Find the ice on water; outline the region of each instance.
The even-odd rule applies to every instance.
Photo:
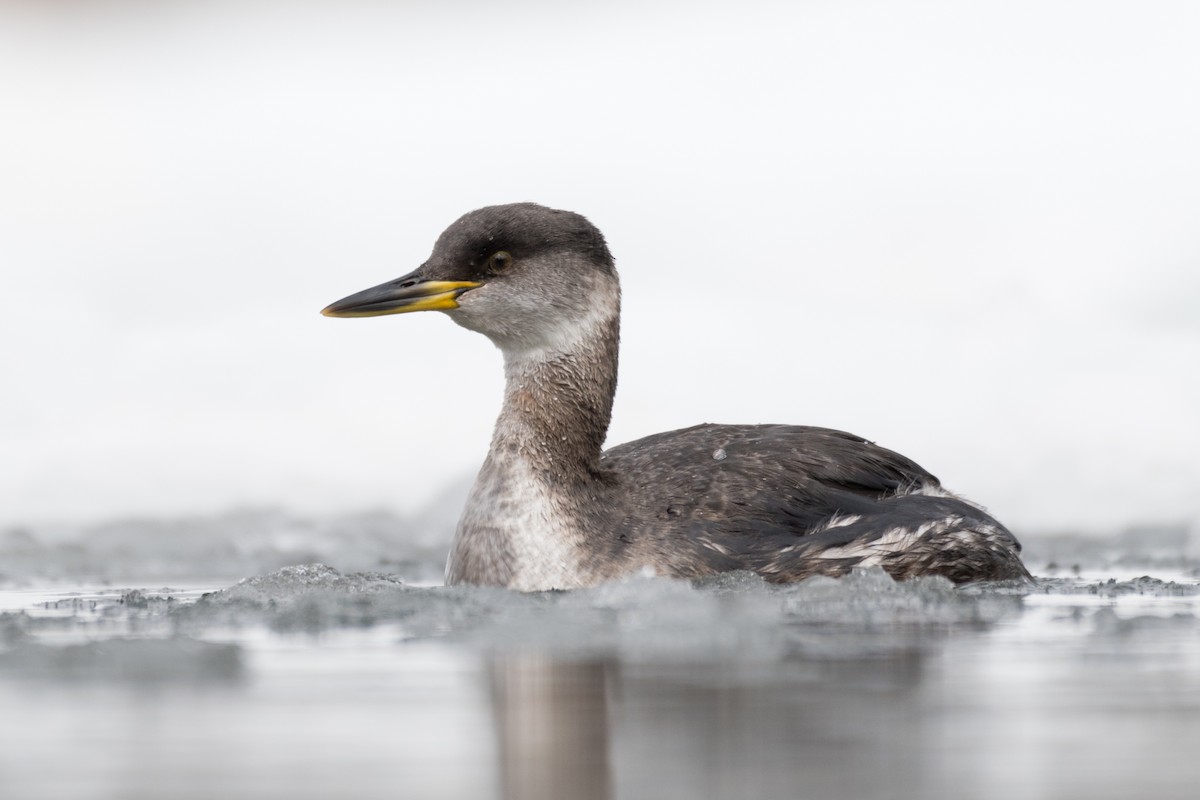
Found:
[[[243,512],[217,517],[0,532],[0,776],[21,797],[234,796],[248,786],[273,787],[262,796],[499,797],[521,771],[529,731],[551,730],[553,754],[527,763],[564,763],[586,778],[571,797],[702,797],[791,796],[802,785],[818,796],[891,797],[1162,796],[1200,780],[1192,753],[1200,712],[1200,563],[1190,531],[1142,531],[1114,539],[1025,537],[1034,583],[955,585],[936,576],[898,583],[877,568],[780,587],[744,572],[688,582],[644,575],[586,590],[524,594],[489,588],[437,585],[452,522],[438,525],[380,515],[309,520],[280,512]],[[69,754],[70,770],[48,769],[45,752]]]
[[[796,653],[852,656],[890,646],[911,646],[911,641],[959,626],[987,625],[1021,612],[1021,594],[960,592],[945,578],[925,578],[898,584],[878,568],[857,572],[842,579],[817,578],[789,586],[770,585],[754,574],[735,573],[695,582],[643,576],[586,590],[527,594],[482,587],[419,587],[382,573],[342,573],[326,565],[312,564],[285,568],[245,580],[174,610],[168,618],[173,629],[200,636],[212,627],[261,626],[272,631],[319,633],[346,627],[392,626],[398,641],[438,640],[486,653],[536,650],[557,656],[637,659],[775,658]]]
[[[115,587],[53,598],[31,613],[18,607],[0,617],[0,645],[21,646],[31,639],[114,639],[118,636],[214,638],[214,632],[258,628],[265,631],[315,633],[386,625],[399,641],[441,641],[482,653],[527,649],[576,657],[705,659],[711,657],[847,656],[910,646],[959,630],[985,630],[1002,623],[1021,625],[1034,609],[1073,608],[1077,618],[1103,610],[1122,619],[1122,626],[1096,624],[1099,632],[1127,631],[1138,615],[1124,610],[1155,605],[1136,600],[1182,599],[1172,613],[1186,618],[1195,613],[1198,565],[1186,530],[1138,531],[1108,542],[1085,537],[1035,540],[1027,550],[1034,572],[1052,573],[1033,584],[955,586],[938,576],[897,583],[879,569],[860,570],[842,579],[818,577],[793,585],[770,585],[753,574],[733,573],[693,582],[642,576],[582,591],[523,594],[487,588],[431,586],[440,571],[453,521],[420,517],[420,533],[386,513],[311,520],[276,511],[244,511],[209,518],[115,523],[73,529],[16,529],[0,532],[0,587],[20,588],[48,581],[112,581],[113,576],[208,579],[209,593],[147,588],[124,592]],[[1151,577],[1091,578],[1128,569],[1137,562],[1180,580]],[[153,655],[169,671],[173,665],[161,653]],[[7,606],[20,605],[20,594],[10,594]]]

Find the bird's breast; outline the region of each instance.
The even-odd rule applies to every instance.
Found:
[[[557,500],[551,488],[533,469],[519,461],[501,465],[490,460],[483,468],[472,490],[460,521],[452,553],[461,551],[487,554],[480,562],[493,564],[497,575],[462,577],[463,582],[499,585],[522,591],[578,588],[591,583],[581,570],[581,536],[569,508]],[[448,572],[455,572],[452,562]]]

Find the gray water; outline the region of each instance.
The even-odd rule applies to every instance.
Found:
[[[579,592],[532,594],[431,585],[441,556],[433,545],[398,549],[363,519],[315,522],[274,515],[108,526],[106,534],[21,529],[0,538],[0,798],[401,797],[438,798],[1060,798],[1195,797],[1200,788],[1200,586],[1187,534],[1030,541],[1030,567],[1043,576],[1034,584],[955,587],[938,578],[898,584],[876,570],[776,588],[742,573],[697,583],[642,578]],[[343,567],[277,565],[310,554]],[[118,578],[139,564],[164,580]],[[257,566],[243,581],[220,570]]]

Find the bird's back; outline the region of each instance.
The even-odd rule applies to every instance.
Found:
[[[836,430],[806,426],[706,424],[648,437],[607,450],[600,463],[613,474],[619,499],[605,525],[619,528],[621,544],[632,559],[648,562],[665,575],[693,576],[734,569],[751,569],[774,581],[790,581],[814,574],[841,574],[856,566],[880,565],[899,578],[936,572],[957,581],[1026,577],[1015,537],[982,509],[943,490],[937,478],[908,458],[856,436]]]

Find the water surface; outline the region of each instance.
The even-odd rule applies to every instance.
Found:
[[[695,583],[644,578],[578,592],[525,595],[496,590],[420,585],[427,568],[344,573],[318,564],[269,570],[256,577],[121,583],[27,576],[0,584],[0,792],[3,798],[397,797],[446,798],[850,798],[1192,798],[1200,781],[1200,589],[1189,562],[1144,558],[1142,568],[1119,560],[1059,570],[1031,585],[954,586],[937,578],[897,584],[875,571],[775,588],[748,574]]]

